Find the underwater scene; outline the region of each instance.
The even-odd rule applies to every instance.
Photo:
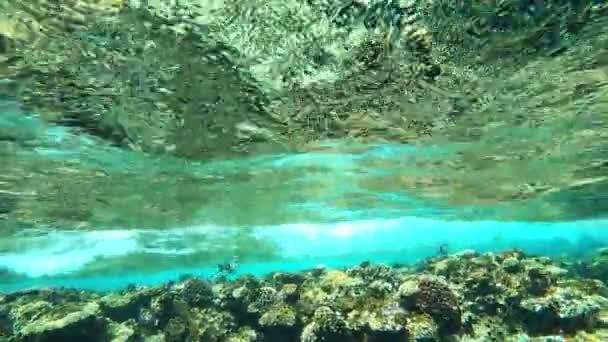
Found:
[[[0,342],[494,342],[608,342],[608,2],[597,0],[0,0]]]

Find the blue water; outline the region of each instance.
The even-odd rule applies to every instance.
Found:
[[[452,254],[469,248],[488,253],[517,247],[531,253],[553,256],[583,256],[608,243],[608,221],[604,219],[542,222],[491,219],[506,209],[499,207],[450,207],[439,202],[408,195],[392,184],[383,184],[383,178],[397,175],[417,158],[442,159],[467,148],[466,144],[421,147],[406,145],[341,145],[334,141],[321,146],[327,150],[303,153],[284,153],[240,159],[221,160],[209,162],[188,162],[169,157],[150,156],[121,149],[65,127],[44,124],[35,116],[20,112],[17,107],[3,106],[5,112],[0,118],[0,132],[10,132],[11,139],[24,146],[14,157],[19,161],[64,161],[73,167],[100,170],[110,174],[127,172],[147,179],[147,183],[135,183],[141,188],[168,174],[202,177],[211,183],[200,192],[213,194],[213,203],[202,203],[190,222],[156,225],[150,223],[126,226],[115,224],[83,228],[67,226],[16,226],[0,235],[0,291],[12,291],[26,288],[62,286],[107,290],[122,288],[130,284],[153,285],[189,274],[211,277],[217,272],[216,265],[238,257],[239,266],[234,276],[245,273],[260,275],[278,271],[297,271],[321,265],[340,267],[367,261],[389,263],[411,263],[436,254],[445,243]],[[536,201],[520,203],[507,211],[542,210]]]
[[[308,224],[257,227],[252,230],[256,238],[272,245],[276,252],[274,257],[240,262],[237,274],[246,273],[261,275],[271,272],[304,270],[321,264],[331,267],[345,266],[367,261],[387,263],[411,263],[437,254],[439,245],[447,243],[451,252],[474,249],[480,252],[496,252],[517,247],[531,253],[552,256],[583,256],[608,243],[607,221],[585,221],[565,223],[505,223],[488,221],[484,222],[447,222],[425,219],[403,218],[392,220],[358,221],[335,223],[322,225]],[[104,290],[121,288],[131,283],[150,285],[177,279],[180,275],[193,274],[210,277],[216,272],[215,264],[226,262],[225,258],[211,259],[201,265],[196,262],[196,256],[205,253],[205,246],[192,244],[197,235],[230,234],[228,227],[184,227],[166,231],[133,231],[91,232],[65,231],[22,237],[22,242],[17,250],[0,255],[0,266],[22,276],[0,285],[0,290],[9,291],[25,287],[56,286],[72,286]],[[106,268],[94,275],[78,276],[89,267],[95,269],[105,264],[116,265],[126,262],[134,255],[148,268],[143,272],[136,268],[122,267]],[[221,242],[228,251],[233,247],[230,243]],[[169,267],[158,260],[171,260]],[[158,262],[158,268],[149,266]]]

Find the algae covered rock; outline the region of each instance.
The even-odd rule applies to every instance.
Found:
[[[584,260],[577,265],[577,271],[583,276],[598,279],[608,283],[608,248],[604,248],[599,250],[592,256],[588,260]]]
[[[121,11],[109,11],[101,4],[79,11],[81,6],[65,2],[63,9],[42,7],[40,16],[73,17],[66,13],[84,13],[77,19],[78,25],[55,29],[42,50],[32,43],[15,50],[20,58],[10,66],[12,75],[26,79],[21,96],[28,106],[40,112],[46,119],[82,129],[126,148],[154,153],[168,153],[188,158],[199,159],[230,153],[245,153],[259,145],[283,148],[287,138],[310,140],[327,135],[360,135],[363,110],[333,115],[320,115],[328,108],[314,99],[323,93],[339,100],[343,97],[335,86],[357,89],[359,81],[382,88],[389,74],[398,75],[396,70],[403,67],[406,77],[440,69],[431,56],[431,38],[412,3],[375,1],[366,5],[317,2],[254,1],[247,6],[238,1],[214,1],[205,5],[156,1],[147,2],[147,7],[136,1],[126,6],[105,6],[113,9],[121,7]],[[407,131],[409,126],[384,118],[378,122],[386,131],[392,122]],[[406,58],[399,68],[388,60]],[[362,102],[354,105],[362,109],[368,105]],[[23,1],[17,1],[22,7],[31,8]]]
[[[234,60],[237,53],[217,40],[192,29],[176,41],[174,33],[159,20],[148,16],[141,10],[116,14],[111,24],[93,21],[86,31],[64,33],[62,39],[52,40],[46,49],[32,51],[16,66],[17,70],[34,69],[35,73],[23,91],[22,98],[30,106],[42,113],[57,110],[63,114],[58,118],[50,120],[76,127],[128,148],[155,153],[170,153],[189,158],[199,158],[203,155],[236,152],[241,145],[256,139],[273,139],[266,132],[275,120],[264,111],[263,96],[245,74],[238,72]],[[84,52],[80,54],[64,54],[75,49]]]
[[[207,306],[211,304],[214,296],[212,288],[211,283],[202,279],[197,278],[193,278],[183,282],[181,291],[182,295],[188,304],[192,306]]]
[[[461,327],[461,311],[458,299],[444,278],[432,276],[422,276],[417,279],[408,281],[401,285],[398,292],[398,296],[404,308],[408,310],[414,310],[428,315],[432,317],[438,325],[441,332],[451,334],[458,332]]]
[[[155,291],[151,290],[142,290],[129,291],[119,294],[109,294],[103,297],[99,300],[100,308],[104,314],[106,316],[117,322],[122,322],[130,319],[134,319],[138,317],[142,308],[149,305]]]
[[[279,294],[284,301],[292,304],[296,302],[299,298],[299,290],[298,285],[289,283],[285,283],[287,284],[284,284],[279,292]]]
[[[278,291],[272,287],[265,286],[260,288],[256,290],[255,298],[247,307],[248,312],[253,313],[258,313],[264,311],[279,300]]]
[[[502,267],[508,272],[512,272],[514,273],[520,271],[522,266],[520,260],[514,257],[508,257],[504,259],[502,263]]]
[[[15,335],[18,341],[38,341],[42,342],[49,341],[60,341],[73,342],[86,340],[91,341],[104,341],[108,321],[100,315],[101,312],[98,304],[94,303],[89,303],[84,305],[81,309],[76,311],[51,309],[38,317],[32,317],[30,321],[26,322],[22,322]]]
[[[108,340],[111,342],[129,342],[136,341],[138,337],[136,330],[137,330],[136,322],[134,320],[130,320],[130,321],[122,323],[117,323],[111,322],[108,326]]]
[[[274,305],[266,310],[266,312],[261,316],[259,320],[259,324],[264,327],[291,327],[295,326],[296,322],[296,314],[294,310],[289,306],[285,305]]]
[[[596,323],[595,318],[602,308],[608,304],[606,298],[600,296],[587,294],[579,290],[569,287],[557,287],[548,294],[542,297],[534,297],[523,300],[520,305],[525,317],[523,321],[528,327],[529,330],[535,333],[541,332],[546,334],[566,332],[571,333],[583,329],[587,329]]]
[[[409,333],[409,341],[414,342],[425,342],[427,341],[432,342],[439,341],[440,336],[439,331],[437,324],[433,318],[427,314],[423,314],[421,315],[415,316],[410,319],[407,324],[407,328]]]
[[[346,323],[344,319],[341,315],[330,308],[323,305],[316,310],[312,319],[312,322],[305,326],[300,337],[302,342],[327,341],[338,341],[346,339],[347,337]]]
[[[407,338],[409,330],[406,326],[408,319],[408,313],[400,307],[397,302],[388,302],[381,310],[377,310],[362,308],[352,311],[348,314],[347,321],[348,328],[356,334],[366,333],[372,340],[387,340],[391,341],[396,340],[401,340]]]

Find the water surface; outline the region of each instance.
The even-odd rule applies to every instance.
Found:
[[[565,193],[536,198],[472,205],[453,202],[433,186],[430,164],[447,161],[477,147],[466,143],[439,144],[422,146],[389,144],[359,145],[329,140],[299,152],[281,152],[238,159],[221,159],[205,162],[187,161],[168,156],[160,157],[121,149],[71,128],[44,124],[35,114],[25,113],[15,103],[5,102],[0,128],[5,136],[2,142],[4,165],[2,197],[5,203],[0,238],[0,264],[4,290],[41,286],[72,286],[105,289],[121,288],[130,283],[154,284],[188,274],[215,276],[217,264],[238,260],[237,273],[261,274],[274,271],[300,270],[318,265],[341,266],[367,261],[392,263],[412,262],[437,254],[441,245],[454,252],[470,248],[488,252],[520,247],[528,252],[557,256],[569,255],[582,256],[608,242],[607,225],[601,214],[581,216],[568,211],[572,204]],[[593,205],[605,200],[600,193],[586,203]],[[420,192],[411,191],[411,182],[419,182]]]

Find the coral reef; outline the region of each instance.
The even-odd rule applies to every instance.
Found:
[[[276,273],[263,278],[244,276],[232,281],[222,280],[211,281],[195,278],[151,288],[133,286],[121,292],[104,294],[64,289],[34,290],[9,294],[0,298],[0,337],[14,342],[29,341],[269,341],[455,341],[561,341],[572,336],[573,340],[598,341],[607,333],[608,291],[605,284],[591,279],[577,278],[564,271],[559,263],[543,257],[527,256],[519,250],[495,254],[462,253],[429,259],[419,265],[391,267],[366,263],[343,270],[317,269],[299,273]]]
[[[574,273],[578,275],[583,277],[595,279],[603,281],[604,283],[608,283],[608,248],[602,248],[592,255],[584,260],[580,260],[575,262],[569,263],[569,269]]]
[[[415,280],[407,282],[401,285],[398,291],[403,307],[408,310],[417,311],[430,315],[437,324],[441,332],[449,334],[458,332],[460,330],[461,318],[461,314],[458,300],[450,288],[448,283],[441,277],[423,276]]]

